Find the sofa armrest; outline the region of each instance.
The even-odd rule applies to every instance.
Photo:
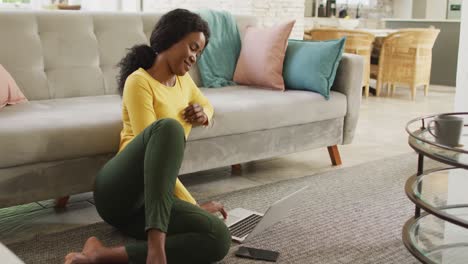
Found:
[[[344,94],[347,98],[347,113],[344,120],[343,133],[343,140],[342,144],[350,144],[353,139],[359,115],[362,93],[362,84],[364,65],[364,60],[360,55],[344,54],[338,68],[335,81],[331,89]]]

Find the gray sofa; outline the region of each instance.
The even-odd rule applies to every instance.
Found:
[[[0,207],[4,207],[91,191],[95,174],[105,162],[115,154],[118,148],[121,124],[121,99],[117,91],[116,79],[117,69],[115,65],[123,56],[128,48],[137,43],[147,42],[152,29],[161,14],[109,13],[62,11],[0,11],[0,62],[12,75],[30,102],[23,104],[8,106],[0,110]],[[253,87],[237,86],[214,89],[200,88],[214,105],[215,111],[212,128],[197,127],[193,130],[188,140],[181,174],[251,161],[311,149],[351,143],[359,115],[363,61],[359,56],[345,54],[340,64],[330,100],[324,100],[322,96],[312,92],[298,91],[277,92]],[[255,17],[237,16],[237,20],[242,34],[247,26],[256,24]],[[189,73],[199,85],[199,74],[195,68]]]

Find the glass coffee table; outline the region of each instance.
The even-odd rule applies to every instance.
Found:
[[[412,119],[405,128],[409,135],[409,144],[418,154],[418,164],[417,173],[409,178],[406,183],[405,190],[408,197],[416,206],[415,215],[405,223],[402,234],[405,247],[418,259],[424,263],[468,263],[468,125],[464,126],[460,145],[456,147],[450,147],[436,143],[434,138],[428,131],[427,124],[439,114]],[[447,168],[428,170],[424,171],[424,156],[448,165]],[[468,118],[468,113],[444,113]],[[425,210],[422,214],[420,209]]]

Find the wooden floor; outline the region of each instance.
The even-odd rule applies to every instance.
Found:
[[[241,172],[233,175],[229,167],[215,169],[179,176],[196,199],[203,200],[211,196],[291,178],[300,177],[338,168],[347,167],[412,151],[407,144],[407,136],[404,128],[407,120],[424,114],[453,111],[454,87],[431,86],[429,97],[424,97],[422,89],[419,89],[415,103],[410,100],[410,93],[408,89],[398,88],[394,97],[375,97],[363,98],[358,126],[354,141],[351,145],[339,146],[343,165],[332,168],[327,148],[303,152],[244,164]],[[7,244],[11,242],[25,239],[40,233],[50,233],[101,221],[94,207],[91,192],[71,197],[68,207],[64,210],[56,211],[51,200],[13,207],[0,209],[0,241]]]

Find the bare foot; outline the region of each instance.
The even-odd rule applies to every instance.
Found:
[[[84,246],[83,247],[82,253],[90,257],[94,257],[94,259],[96,259],[98,254],[97,254],[100,249],[104,248],[103,244],[95,237],[93,236],[88,238]]]
[[[95,237],[90,237],[88,239],[83,247],[83,251],[81,252],[73,252],[68,254],[65,258],[65,264],[90,264],[97,263],[99,251],[104,247],[100,241]]]
[[[77,252],[73,252],[68,254],[67,254],[65,258],[65,264],[92,264],[93,262],[87,256],[82,253]]]

